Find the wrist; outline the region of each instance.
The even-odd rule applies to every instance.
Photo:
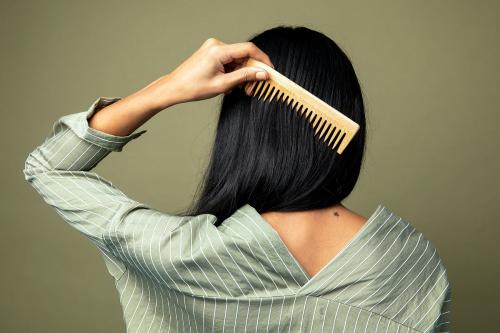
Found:
[[[139,94],[145,98],[148,102],[149,108],[155,112],[158,112],[173,105],[181,103],[185,101],[182,97],[181,90],[176,87],[171,77],[167,74],[159,78],[151,83],[147,86],[137,92]]]

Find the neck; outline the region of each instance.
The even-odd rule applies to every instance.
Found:
[[[341,203],[328,207],[319,209],[306,210],[304,211],[284,212],[266,212],[261,214],[264,218],[272,224],[278,221],[281,223],[285,222],[296,223],[306,223],[315,221],[331,219],[335,219],[346,216],[353,213]]]

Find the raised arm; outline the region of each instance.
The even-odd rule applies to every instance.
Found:
[[[99,97],[86,111],[72,114],[62,117],[55,122],[52,131],[44,142],[30,153],[25,163],[24,174],[26,179],[49,205],[67,222],[93,241],[103,253],[111,273],[117,278],[123,274],[125,266],[114,258],[109,239],[104,238],[113,231],[113,235],[130,241],[134,236],[127,235],[127,226],[145,222],[150,215],[156,218],[162,215],[149,207],[130,198],[108,181],[91,170],[112,151],[120,151],[127,142],[140,136],[146,131],[133,132],[154,115],[174,104],[211,97],[226,91],[243,82],[257,79],[254,73],[247,69],[235,70],[229,73],[224,73],[224,65],[230,59],[239,59],[244,56],[254,56],[263,61],[270,62],[260,50],[246,43],[227,45],[215,40],[210,39],[188,59],[172,72],[158,79],[147,86],[125,98],[115,97]],[[171,231],[177,226],[175,220],[169,219]]]
[[[267,73],[261,68],[247,68],[237,69],[239,65],[247,58],[251,56],[273,66],[268,57],[252,43],[240,43],[227,45],[211,37],[193,55],[176,68],[173,72],[162,77],[130,96],[108,107],[91,118],[89,123],[92,128],[114,135],[128,135],[158,112],[174,104],[210,98],[233,89],[236,85],[240,85],[247,81],[267,79]],[[226,74],[227,69],[234,70]]]

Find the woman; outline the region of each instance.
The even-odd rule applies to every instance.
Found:
[[[256,35],[248,42],[227,44],[211,37],[192,55],[173,71],[127,97],[98,98],[87,111],[64,116],[57,121],[49,138],[29,155],[24,169],[25,177],[44,199],[71,225],[88,237],[100,250],[119,291],[128,332],[422,332],[449,330],[451,289],[444,266],[432,244],[410,224],[380,203],[368,220],[340,203],[352,190],[359,176],[365,141],[365,118],[361,90],[350,60],[333,41],[321,33],[306,28],[280,26]],[[192,209],[184,214],[168,214],[132,199],[91,170],[112,151],[121,151],[126,143],[144,133],[135,131],[155,114],[176,104],[210,98],[224,93],[213,151],[201,193]],[[245,82],[267,79],[267,72],[239,67],[250,56],[273,67],[360,124],[361,129],[340,156],[314,137],[309,124],[285,105],[275,101],[268,103],[249,96],[241,89]]]

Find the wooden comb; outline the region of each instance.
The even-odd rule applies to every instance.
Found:
[[[327,146],[341,154],[357,132],[360,126],[355,122],[322,100],[269,66],[250,57],[241,67],[259,67],[265,69],[269,75],[269,79],[265,80],[247,82],[243,87],[247,95],[256,97],[265,101],[275,100],[284,102],[288,105],[293,102],[292,109],[301,116],[305,114],[305,118],[313,128],[315,136],[327,144]]]

